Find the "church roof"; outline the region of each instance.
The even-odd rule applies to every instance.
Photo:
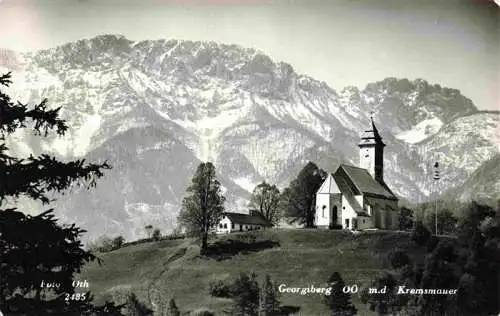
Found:
[[[366,215],[366,213],[362,206],[359,203],[354,196],[357,195],[355,191],[354,192],[355,188],[353,188],[352,184],[350,184],[348,179],[345,177],[340,176],[337,172],[334,176],[335,180],[344,196],[346,198],[353,209],[358,215]]]
[[[273,226],[272,224],[263,217],[261,216],[254,216],[247,214],[239,213],[225,212],[224,215],[228,217],[233,223],[250,225],[254,225],[269,226],[269,227]]]
[[[329,173],[327,177],[321,186],[317,193],[320,194],[324,194],[341,193],[341,192],[331,173]]]
[[[344,164],[341,164],[335,173],[335,179],[338,184],[340,179],[347,178],[353,185],[358,192],[364,194],[378,196],[383,197],[389,199],[398,199],[390,190],[385,183],[380,183],[373,178],[366,169],[364,169]]]

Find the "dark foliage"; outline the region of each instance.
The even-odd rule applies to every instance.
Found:
[[[211,229],[216,226],[222,217],[224,210],[224,204],[225,198],[222,194],[221,183],[217,180],[215,166],[210,162],[199,164],[191,183],[187,190],[188,195],[183,199],[182,208],[178,220],[191,234],[201,239],[201,254],[204,254],[208,247],[208,236]]]
[[[229,298],[233,297],[233,293],[232,291],[231,284],[228,284],[221,280],[217,280],[219,281],[211,281],[209,284],[209,293],[211,296],[223,298]]]
[[[427,315],[453,315],[462,316],[475,315],[482,316],[500,314],[500,281],[498,277],[500,273],[500,209],[495,212],[490,206],[472,203],[469,207],[464,218],[459,223],[457,233],[459,238],[436,237],[428,238],[426,245],[429,252],[426,256],[424,264],[406,265],[397,271],[400,275],[397,284],[424,289],[458,289],[456,295],[399,295],[400,302],[394,300],[395,306],[403,306],[403,314],[412,316]],[[363,294],[362,299],[380,313],[390,313],[391,309],[376,301],[376,297]],[[401,301],[403,297],[407,297],[407,302]],[[429,236],[430,232],[420,234]],[[426,238],[421,238],[421,245]]]
[[[409,257],[404,250],[400,249],[395,249],[389,253],[389,260],[392,268],[397,269],[404,267],[410,264],[410,259]]]
[[[155,241],[156,241],[160,240],[162,236],[161,237],[161,233],[160,229],[155,229],[153,232],[153,233],[151,238]]]
[[[235,255],[239,253],[247,254],[251,252],[256,252],[275,247],[279,247],[279,242],[267,240],[248,242],[241,241],[237,240],[229,239],[227,240],[217,241],[209,246],[204,253],[205,256],[219,260],[223,260],[228,259]]]
[[[280,315],[281,311],[279,297],[279,292],[277,287],[271,279],[269,275],[266,275],[264,282],[261,288],[260,294],[259,315],[266,316],[271,316]]]
[[[310,228],[314,227],[315,209],[315,199],[316,193],[326,176],[326,172],[320,169],[313,162],[308,162],[306,166],[300,171],[296,179],[291,182],[289,187],[285,189],[281,197],[282,202],[281,203],[285,209],[287,215],[296,219],[299,223],[304,224],[306,228]]]
[[[174,299],[172,298],[169,302],[168,313],[167,311],[167,316],[180,316],[180,312],[176,304]]]
[[[413,232],[412,235],[412,239],[417,245],[421,246],[425,246],[428,242],[431,236],[431,232],[424,226],[422,222],[418,221],[417,221]]]
[[[373,282],[370,287],[378,290],[378,293],[370,293],[368,288],[363,289],[361,293],[361,301],[366,304],[368,304],[370,309],[380,315],[388,315],[397,314],[403,307],[406,303],[406,295],[397,295],[396,291],[398,284],[397,278],[393,274],[384,273],[386,274],[379,275]]]
[[[440,209],[437,214],[437,224],[438,234],[442,234],[447,235],[456,233],[456,225],[458,220],[450,210],[446,209]],[[433,230],[435,230],[436,221],[436,217],[434,211],[428,215],[426,219],[426,223],[428,227],[432,227]]]
[[[351,298],[349,293],[344,293],[345,283],[338,272],[334,272],[327,281],[328,285],[332,289],[330,295],[326,295],[324,299],[326,304],[329,308],[332,316],[349,316],[356,315],[357,310],[351,302]]]
[[[249,275],[245,273],[241,273],[239,277],[235,281],[233,287],[233,298],[234,302],[229,315],[240,316],[257,316],[259,309],[259,300],[260,290],[259,285],[256,279],[256,275],[253,273]]]
[[[413,227],[414,222],[413,217],[413,211],[410,209],[406,207],[402,207],[398,212],[398,216],[399,230],[411,230]]]
[[[342,225],[338,224],[329,224],[329,229],[332,230],[339,230],[343,229]]]
[[[426,245],[427,251],[427,252],[431,253],[436,247],[439,243],[439,238],[434,235],[432,235],[429,239]]]
[[[126,302],[124,305],[124,315],[129,316],[153,316],[153,311],[137,299],[136,294],[132,293],[128,295]]]
[[[114,238],[112,243],[113,245],[113,249],[118,249],[122,247],[124,243],[125,240],[123,236],[118,236]]]
[[[90,305],[91,298],[84,302],[66,302],[65,294],[75,293],[72,285],[73,275],[79,272],[85,263],[97,259],[90,251],[85,251],[79,238],[84,231],[74,225],[59,225],[53,214],[51,209],[36,216],[26,215],[14,209],[0,209],[0,310],[9,315],[99,315],[106,312],[119,315],[119,307],[109,303],[102,307],[97,307]],[[103,169],[111,168],[107,163],[97,164],[86,164],[84,160],[61,162],[46,154],[22,158],[10,156],[5,141],[8,136],[20,128],[27,128],[29,122],[36,135],[46,136],[50,130],[55,130],[57,134],[64,135],[68,128],[63,120],[59,119],[59,109],[49,110],[47,106],[47,100],[43,100],[40,104],[33,106],[12,102],[9,96],[0,91],[0,172],[2,179],[0,183],[0,207],[11,197],[14,201],[22,195],[46,204],[50,202],[49,193],[62,192],[73,184],[84,185],[88,188],[95,186],[97,179],[103,176]],[[0,86],[7,86],[11,83],[9,74],[0,76]],[[57,283],[59,287],[45,288],[40,287],[42,281],[46,283]]]
[[[250,199],[250,208],[256,211],[262,215],[266,220],[273,224],[277,224],[282,216],[279,206],[280,192],[276,185],[272,185],[267,183],[264,181],[256,186],[254,190]]]

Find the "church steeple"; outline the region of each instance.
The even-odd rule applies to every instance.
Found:
[[[358,145],[360,149],[360,167],[366,169],[372,176],[376,180],[381,183],[384,183],[383,176],[383,149],[385,146],[379,133],[374,123],[373,118],[373,111],[370,120],[371,126],[361,134],[361,140]]]

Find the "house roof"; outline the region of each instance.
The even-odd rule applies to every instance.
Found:
[[[327,177],[321,186],[317,193],[320,194],[324,194],[341,193],[339,187],[335,181],[333,175],[329,173]]]
[[[233,223],[249,225],[272,226],[274,226],[262,216],[254,216],[247,214],[239,213],[225,212],[224,215],[228,217]]]
[[[389,199],[397,200],[397,198],[390,190],[385,183],[381,183],[375,180],[369,173],[366,169],[364,169],[344,164],[341,164],[335,173],[335,179],[337,183],[339,183],[338,179],[343,179],[352,183],[356,190],[363,194],[383,197]]]

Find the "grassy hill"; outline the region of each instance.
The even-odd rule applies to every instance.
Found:
[[[86,266],[80,277],[88,281],[92,292],[96,294],[97,299],[111,299],[120,300],[124,292],[133,291],[140,300],[151,306],[164,304],[174,297],[181,310],[186,312],[204,308],[214,311],[218,315],[231,304],[231,300],[212,297],[208,294],[209,281],[214,280],[234,280],[240,272],[256,272],[261,281],[266,273],[279,285],[284,283],[292,287],[324,286],[327,279],[335,271],[339,271],[347,285],[356,284],[363,289],[379,272],[390,269],[387,260],[387,253],[396,248],[401,248],[418,255],[424,251],[413,244],[408,233],[388,232],[363,232],[358,234],[342,231],[295,229],[281,230],[272,229],[264,231],[242,233],[212,238],[211,243],[218,245],[218,254],[208,258],[199,255],[199,248],[193,239],[164,240],[127,246],[111,252],[99,255],[103,261],[102,267],[94,262]],[[327,315],[328,313],[319,294],[304,295],[283,293],[281,297],[282,304],[301,307],[297,315]],[[373,315],[360,301],[358,295],[353,295],[353,301],[361,315]],[[238,253],[227,251],[239,247],[243,250]]]

